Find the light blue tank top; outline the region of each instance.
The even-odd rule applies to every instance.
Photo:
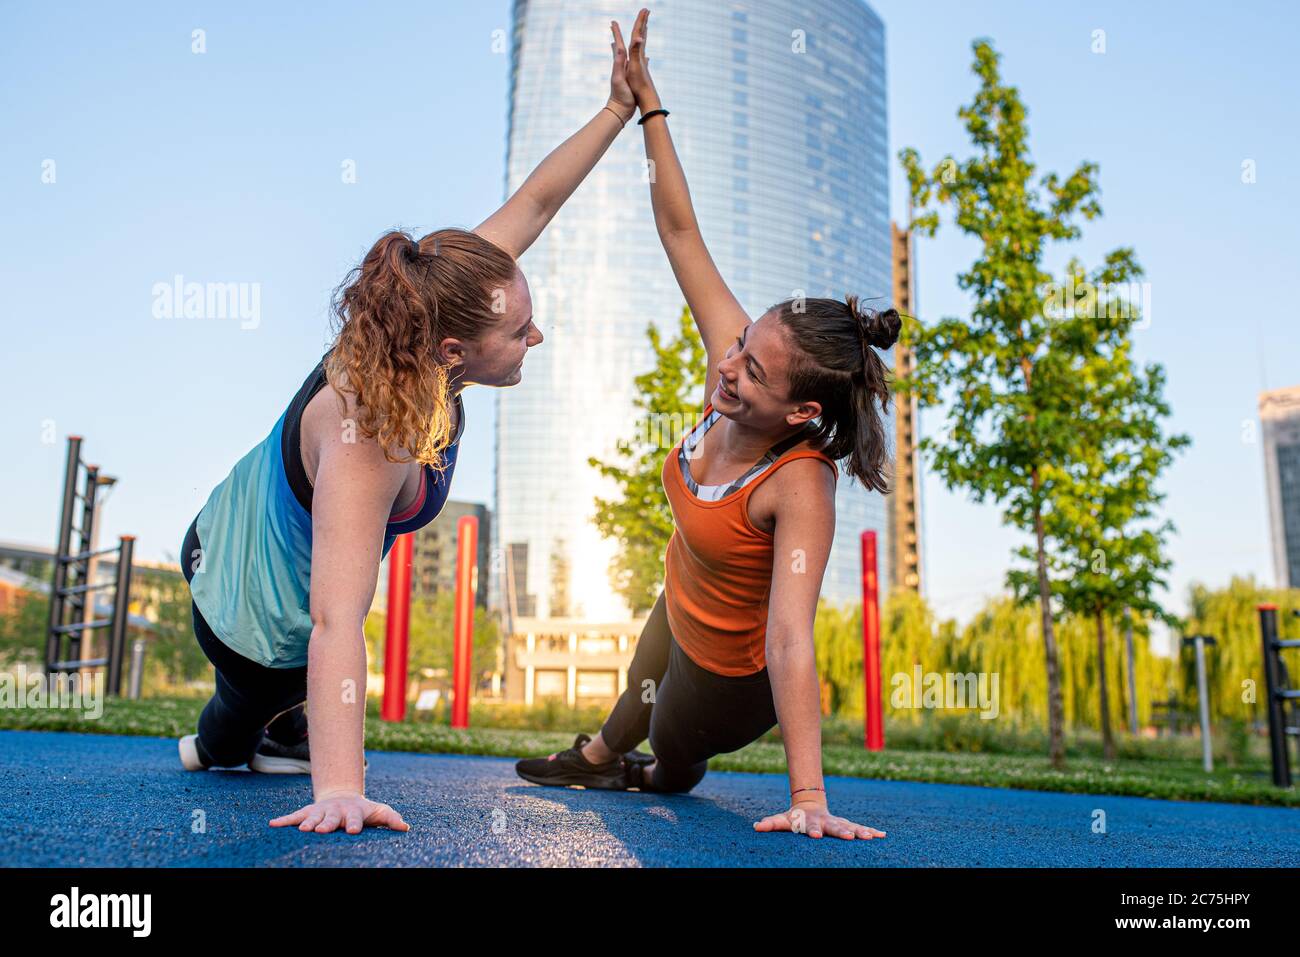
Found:
[[[305,667],[312,626],[310,614],[310,573],[312,544],[311,487],[302,469],[298,433],[303,408],[326,382],[321,361],[266,438],[246,454],[211,494],[194,523],[202,553],[199,568],[193,569],[189,556],[182,556],[182,565],[189,579],[194,602],[214,633],[234,651],[269,668]],[[442,452],[446,467],[441,472],[426,465],[423,499],[388,523],[381,551],[386,556],[396,537],[429,524],[441,510],[447,498],[464,423],[464,408],[457,396],[459,423],[454,442]]]

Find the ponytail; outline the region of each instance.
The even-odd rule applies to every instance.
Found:
[[[436,353],[439,345],[447,336],[473,342],[500,316],[492,308],[493,293],[511,284],[518,268],[510,255],[475,233],[449,227],[419,239],[396,230],[383,234],[334,293],[332,308],[337,326],[335,341],[325,361],[326,378],[337,391],[355,395],[358,432],[376,438],[389,462],[417,461],[441,469],[441,452],[452,442],[450,371]]]
[[[823,410],[814,440],[830,458],[843,462],[845,470],[867,488],[884,493],[890,491],[883,471],[888,458],[883,417],[889,402],[889,372],[876,350],[888,349],[897,341],[901,326],[901,315],[892,307],[879,312],[861,306],[858,297],[850,294],[845,301],[823,298],[785,301],[773,307],[793,346],[789,391],[792,402],[817,401]]]

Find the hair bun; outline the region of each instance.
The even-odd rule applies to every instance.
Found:
[[[846,303],[858,322],[860,333],[865,342],[878,349],[888,349],[897,342],[902,325],[900,314],[892,307],[879,311],[864,307],[859,308],[859,302],[856,296],[849,296]]]

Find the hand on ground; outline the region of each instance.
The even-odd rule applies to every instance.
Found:
[[[298,824],[299,830],[320,833],[329,833],[341,827],[351,834],[360,833],[364,827],[385,827],[398,831],[408,831],[409,826],[396,811],[388,805],[371,801],[356,792],[329,796],[314,802],[290,814],[273,819],[269,823],[273,828]]]

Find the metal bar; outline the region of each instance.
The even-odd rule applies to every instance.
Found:
[[[134,536],[120,536],[120,551],[117,568],[117,586],[115,594],[111,636],[108,657],[107,694],[116,697],[121,695],[122,670],[129,610]]]
[[[1204,770],[1208,773],[1213,772],[1213,764],[1210,735],[1211,731],[1210,726],[1205,656],[1204,652],[1205,636],[1197,634],[1194,638],[1198,687],[1198,697]]]
[[[99,466],[87,464],[85,468],[82,501],[81,523],[78,529],[78,552],[94,551],[97,547],[96,533],[97,523],[97,500],[99,488]],[[70,644],[69,655],[74,658],[86,658],[94,654],[93,638],[83,630],[75,635]],[[95,556],[90,556],[79,569],[78,584],[94,583],[97,563]],[[81,601],[77,618],[88,625],[94,618],[94,602]],[[81,647],[84,640],[86,647]]]
[[[867,751],[879,752],[884,750],[883,708],[881,695],[882,681],[882,662],[880,654],[880,630],[877,537],[875,530],[866,530],[860,534],[861,564],[863,648],[865,701],[864,728],[864,746]]]
[[[67,563],[72,563],[81,562],[93,557],[107,554],[118,551],[120,545],[106,548],[83,552],[76,555],[65,556],[62,560]]]
[[[78,595],[84,593],[113,587],[114,582],[103,582],[96,584],[80,585],[60,590],[60,595],[69,596]]]
[[[108,663],[108,658],[97,658],[93,659],[59,661],[52,663],[48,669],[50,673],[94,667],[102,667]]]
[[[397,536],[388,555],[389,569],[386,620],[384,679],[381,719],[385,721],[404,721],[406,711],[406,689],[409,659],[409,618],[414,532]]]
[[[83,553],[88,557],[95,548],[93,535],[98,487],[98,466],[92,465],[86,465],[84,474],[85,492],[80,496],[83,502],[80,524],[76,528],[78,535],[78,552]]]
[[[90,622],[79,622],[67,625],[60,626],[53,630],[60,634],[71,634],[87,630],[91,630],[110,626],[114,622],[110,619],[101,619]]]
[[[1263,644],[1271,761],[1272,766],[1273,782],[1276,786],[1288,788],[1292,785],[1289,764],[1289,747],[1287,743],[1285,730],[1286,724],[1283,708],[1283,699],[1279,693],[1285,690],[1281,686],[1279,653],[1275,646],[1278,642],[1277,609],[1276,604],[1262,604],[1257,607]]]
[[[141,690],[143,666],[146,644],[143,639],[136,639],[132,644],[132,652],[130,672],[128,686],[128,697],[133,700],[138,700],[141,695]]]
[[[473,679],[472,654],[473,627],[476,587],[478,518],[472,515],[464,515],[457,522],[457,554],[453,636],[453,692],[451,726],[455,728],[468,728]]]
[[[81,436],[69,435],[65,466],[63,496],[61,507],[52,577],[45,657],[47,672],[59,654],[62,637],[55,629],[62,624],[63,612],[63,602],[59,593],[66,583],[66,566],[62,558],[69,551],[77,476],[80,460]]]
[[[1279,640],[1272,643],[1272,647],[1277,649],[1294,648],[1300,648],[1300,640]]]

